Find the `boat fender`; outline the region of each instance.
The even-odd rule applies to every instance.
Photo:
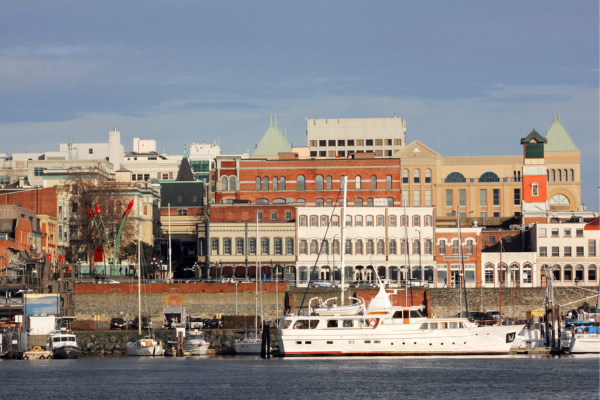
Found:
[[[580,327],[578,328],[577,328],[575,332],[578,334],[583,334],[584,332],[584,328]]]
[[[375,328],[376,327],[378,322],[377,321],[376,319],[372,319],[369,321],[369,325],[373,328]]]

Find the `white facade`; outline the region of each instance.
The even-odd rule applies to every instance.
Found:
[[[124,147],[121,143],[120,138],[120,132],[116,131],[116,126],[114,130],[109,132],[109,139],[108,143],[60,143],[60,153],[67,153],[67,159],[78,160],[105,160],[110,161],[113,165],[113,172],[123,167],[124,161]]]
[[[138,138],[133,138],[133,152],[136,153],[143,153],[156,152],[156,140],[141,140]]]
[[[545,268],[552,268],[555,286],[598,286],[598,270],[600,266],[598,254],[598,244],[600,237],[598,230],[585,230],[585,222],[569,222],[565,223],[538,223],[532,230],[532,248],[537,252],[538,272]]]
[[[307,119],[307,139],[311,157],[335,158],[337,156],[345,157],[353,153],[361,153],[370,152],[375,153],[375,157],[390,157],[406,145],[406,121],[402,118],[397,118],[394,114],[394,118],[329,119]]]
[[[434,234],[433,219],[434,207],[420,207],[406,208],[407,217],[404,213],[405,208],[384,207],[347,207],[345,216],[344,245],[341,240],[341,207],[296,207],[297,238],[298,242],[297,279],[299,285],[307,285],[313,266],[317,265],[311,279],[319,279],[341,281],[341,248],[346,250],[344,279],[346,284],[356,280],[376,281],[374,272],[376,269],[380,277],[400,281],[405,279],[409,264],[414,279],[429,274],[433,275],[434,263],[433,250]],[[406,218],[410,219],[407,227],[401,225],[406,222]],[[405,249],[408,238],[408,255]],[[317,255],[322,247],[321,256]]]
[[[482,279],[483,277],[482,287],[500,287],[500,280],[503,287],[535,287],[540,286],[540,275],[539,266],[537,262],[537,254],[534,252],[506,252],[500,253],[482,252],[481,257]]]

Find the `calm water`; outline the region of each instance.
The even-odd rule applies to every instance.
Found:
[[[428,398],[451,399],[598,399],[600,358],[583,356],[558,358],[538,357],[393,358],[344,358],[280,359],[262,360],[258,358],[118,358],[30,361],[0,361],[1,384],[0,399],[60,399],[79,398],[83,399],[128,398],[190,399],[199,398],[224,399],[310,399],[318,398],[369,399],[421,399]]]

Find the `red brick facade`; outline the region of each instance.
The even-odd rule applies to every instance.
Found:
[[[439,288],[445,285],[452,286],[454,282],[457,286],[459,277],[459,269],[463,268],[460,260],[461,252],[461,248],[457,229],[450,232],[444,232],[436,231],[436,240],[434,252],[434,258],[436,266],[436,274],[435,279]],[[475,282],[477,286],[481,285],[482,278],[481,273],[481,236],[474,232],[468,232],[466,229],[461,231],[462,251],[463,261],[465,265],[470,264],[475,264]],[[439,271],[446,271],[446,281],[442,282],[438,281],[440,275]]]
[[[145,284],[142,290],[146,293],[218,293],[223,292],[232,293],[236,293],[236,285],[228,283],[178,283],[166,284],[157,283],[153,284]],[[136,284],[80,284],[76,285],[76,293],[80,294],[85,293],[137,293],[138,288]],[[268,292],[273,292],[277,291],[283,293],[287,290],[287,283],[262,283],[262,290]],[[255,283],[247,284],[239,283],[237,286],[237,292],[255,292]]]
[[[260,223],[291,222],[295,221],[295,206],[284,204],[258,204],[212,204],[210,209],[211,223],[221,223],[225,222],[234,223],[256,222],[256,211],[262,212],[263,218]],[[271,215],[272,211],[276,213],[276,219],[272,220]],[[290,219],[286,219],[286,213],[289,213]]]
[[[34,211],[37,214],[45,214],[56,217],[57,215],[57,196],[55,187],[48,188],[20,191],[2,194],[0,194],[0,205],[15,205],[20,204],[20,206],[26,209]]]

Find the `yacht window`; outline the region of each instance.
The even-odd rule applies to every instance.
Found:
[[[293,321],[291,320],[287,320],[283,321],[283,329],[289,329]]]
[[[460,322],[459,324],[459,328],[465,328],[467,327],[463,324],[465,323]]]
[[[428,329],[428,325],[427,323],[423,323],[423,325],[422,323],[420,329],[424,330]]]
[[[448,323],[448,328],[451,329],[457,329],[458,327],[458,323],[456,322],[452,322]]]
[[[309,329],[309,327],[308,320],[297,320],[295,324],[294,325],[294,329]]]
[[[69,339],[68,337],[69,341],[74,342],[75,341],[75,337],[69,337]]]
[[[56,337],[54,339],[53,337],[53,342],[60,342],[60,338]]]
[[[343,327],[346,328],[352,328],[353,326],[353,320],[343,320]]]
[[[393,314],[393,318],[397,319],[401,319],[402,317],[402,311],[397,311]]]
[[[305,344],[312,344],[312,342],[310,341],[305,341]]]
[[[438,329],[438,323],[431,323],[429,324],[430,328],[431,329]]]
[[[69,340],[68,339],[67,337],[62,337],[61,340],[61,342],[65,342]]]
[[[369,340],[365,340],[364,343],[369,344],[372,342]]]
[[[327,323],[327,328],[337,328],[338,326],[338,321],[336,320],[328,320]]]
[[[317,325],[318,327],[319,321],[319,320],[310,320],[310,329],[316,329]]]
[[[410,317],[413,318],[425,318],[426,316],[419,310],[411,310],[410,313]]]

